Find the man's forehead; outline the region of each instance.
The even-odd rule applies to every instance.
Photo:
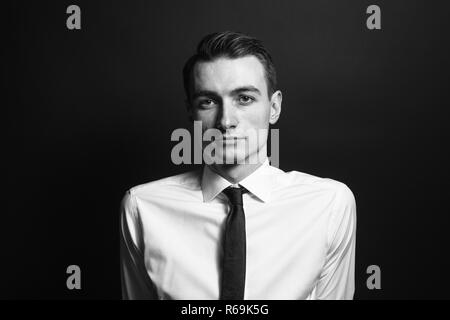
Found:
[[[246,57],[234,58],[218,58],[212,61],[201,61],[196,64],[193,71],[194,92],[200,90],[206,90],[219,92],[233,90],[238,87],[249,86],[253,86],[264,92],[266,84],[264,67],[260,61],[254,56],[244,56]]]

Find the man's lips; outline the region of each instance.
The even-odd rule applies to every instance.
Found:
[[[243,140],[247,138],[243,137],[229,136],[228,136],[224,136],[220,138],[215,141],[228,141]]]

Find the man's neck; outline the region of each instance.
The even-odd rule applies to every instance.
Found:
[[[257,163],[251,164],[214,164],[209,166],[213,171],[221,176],[228,181],[233,184],[237,184],[255,171],[264,163],[267,157],[262,161]]]

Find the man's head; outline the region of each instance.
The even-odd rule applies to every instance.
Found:
[[[192,71],[197,62],[205,62],[212,61],[219,58],[225,58],[234,59],[249,56],[255,56],[264,67],[268,95],[270,96],[275,92],[277,85],[276,70],[271,56],[259,40],[244,34],[235,32],[225,31],[210,34],[204,37],[198,44],[196,53],[187,60],[183,69],[183,77],[184,87],[187,99],[191,99],[192,81]]]
[[[197,52],[186,62],[183,70],[184,84],[187,98],[186,102],[191,119],[202,121],[203,130],[218,129],[226,137],[236,137],[243,141],[248,139],[248,131],[255,131],[268,130],[269,124],[273,124],[278,120],[281,109],[281,92],[276,90],[276,73],[272,58],[259,40],[240,33],[226,31],[208,35],[202,39],[197,48]],[[251,141],[246,150],[240,147],[236,148],[228,147],[232,142],[223,143],[227,146],[224,152],[240,161],[256,156],[258,152],[267,153],[267,134],[258,141]]]

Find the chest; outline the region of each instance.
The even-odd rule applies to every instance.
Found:
[[[329,212],[329,206],[304,202],[288,200],[272,204],[249,202],[245,204],[247,246],[246,299],[295,299],[307,295],[317,279],[325,260],[327,245],[327,231]],[[145,208],[140,208],[143,233],[145,264],[150,277],[159,289],[162,297],[181,299],[217,299],[219,292],[222,246],[221,240],[229,207],[223,203],[180,205],[167,203],[163,205],[150,204]]]

